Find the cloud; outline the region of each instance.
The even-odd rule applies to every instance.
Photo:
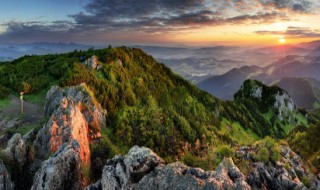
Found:
[[[265,7],[266,8],[271,8],[279,10],[286,10],[294,12],[303,13],[309,13],[311,10],[313,2],[306,0],[257,0],[261,6]]]
[[[320,37],[320,30],[313,30],[307,27],[295,27],[291,26],[287,28],[286,31],[255,31],[256,34],[263,35],[275,35],[284,36],[287,38],[315,38]]]
[[[11,21],[1,25],[5,26],[6,30],[0,34],[0,40],[1,42],[5,42],[10,41],[8,42],[17,41],[28,42],[28,40],[47,41],[52,41],[59,40],[60,36],[63,34],[67,35],[71,32],[74,27],[73,23],[69,21],[62,21],[56,20],[58,21],[49,22],[37,21],[23,22]]]
[[[43,39],[48,38],[64,40],[90,38],[94,39],[98,37],[108,40],[129,35],[138,39],[139,37],[152,38],[156,35],[170,35],[170,33],[181,32],[187,31],[191,29],[206,27],[211,27],[229,24],[238,25],[267,24],[275,22],[280,20],[285,21],[290,20],[292,14],[311,14],[314,6],[313,0],[218,0],[216,1],[210,0],[131,0],[89,0],[87,4],[83,7],[83,11],[69,16],[64,22],[64,20],[49,22],[39,22],[35,21],[23,22],[12,21],[4,24],[7,30],[0,35],[0,41],[5,41],[5,39],[22,39],[27,36],[31,39]]]
[[[264,13],[260,12],[254,15],[242,15],[226,19],[226,20],[228,23],[239,24],[258,24],[267,23],[271,23],[276,20],[278,21],[280,20],[285,21],[289,20],[288,16],[285,14],[280,13],[276,12],[268,12]]]
[[[147,32],[151,31],[147,29],[162,30],[173,30],[183,28],[183,29],[207,26],[213,26],[227,24],[254,24],[269,23],[278,20],[288,20],[287,13],[278,12],[275,10],[263,11],[264,7],[261,7],[254,12],[252,7],[246,9],[242,8],[241,11],[231,15],[227,12],[233,11],[240,4],[244,5],[249,3],[250,1],[238,0],[237,2],[223,1],[214,1],[210,2],[203,0],[198,1],[194,0],[178,0],[174,1],[168,0],[142,0],[138,3],[135,1],[122,1],[112,0],[108,1],[100,0],[94,0],[85,6],[86,13],[82,12],[71,16],[79,26],[91,27],[118,28],[139,28],[143,27]],[[259,2],[259,6],[272,6],[268,3],[263,3]],[[274,7],[282,7],[275,3]],[[250,0],[253,4],[257,0]]]

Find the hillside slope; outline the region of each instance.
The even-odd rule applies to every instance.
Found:
[[[296,126],[300,124],[307,125],[308,121],[300,110],[298,110],[293,100],[286,91],[276,86],[272,86],[270,87],[265,85],[259,81],[253,80],[246,80],[243,84],[238,92],[234,96],[235,102],[248,108],[247,114],[250,115],[257,120],[260,120],[263,125],[257,128],[261,129],[266,128],[260,132],[264,134],[269,131],[269,133],[265,135],[270,135],[280,137],[284,137]]]
[[[94,97],[94,101],[100,104],[102,109],[107,110],[106,123],[106,128],[101,129],[101,137],[99,141],[90,145],[92,179],[100,178],[101,170],[107,159],[117,154],[126,153],[133,145],[146,146],[153,150],[167,161],[182,160],[189,164],[209,169],[216,167],[223,157],[214,155],[225,155],[232,146],[247,145],[267,135],[279,138],[283,137],[298,124],[306,124],[306,118],[293,107],[288,115],[279,117],[272,105],[268,105],[267,109],[258,109],[254,107],[260,103],[254,99],[244,100],[238,98],[234,101],[223,101],[197,88],[175,74],[165,66],[159,63],[139,49],[122,47],[118,48],[109,48],[100,50],[76,51],[69,53],[56,55],[26,56],[2,65],[0,72],[0,90],[4,96],[22,91],[26,93],[26,98],[35,97],[50,88],[53,84],[62,87],[76,86],[82,83],[86,83],[90,96]],[[271,88],[273,94],[266,94],[262,97],[273,100],[275,93],[284,91],[278,88]],[[51,122],[69,121],[67,116],[51,118]],[[75,106],[75,110],[88,110],[85,105]],[[255,83],[263,87],[265,93],[271,90],[260,83]],[[250,85],[244,89],[250,91],[256,87]],[[47,124],[46,130],[50,132],[50,127],[55,125]]]

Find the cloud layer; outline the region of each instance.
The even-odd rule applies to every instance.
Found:
[[[123,38],[128,34],[137,38],[143,36],[152,38],[156,35],[163,34],[169,35],[171,33],[185,31],[191,29],[205,27],[213,27],[227,24],[240,25],[260,24],[269,23],[281,20],[285,21],[290,20],[292,15],[303,14],[311,14],[317,10],[314,0],[213,0],[134,0],[130,1],[122,0],[90,0],[84,7],[84,11],[69,16],[66,20],[50,22],[39,22],[35,21],[23,22],[13,21],[1,24],[7,29],[0,36],[0,41],[7,41],[32,39],[38,41],[42,41],[49,37],[51,41],[60,40],[78,40],[86,37],[94,40]],[[265,34],[269,31],[258,31],[257,34]],[[287,32],[295,32],[291,30]]]
[[[274,35],[283,36],[290,39],[298,38],[316,38],[320,37],[320,30],[314,30],[307,27],[294,27],[290,26],[284,31],[257,31],[254,33],[261,35]]]

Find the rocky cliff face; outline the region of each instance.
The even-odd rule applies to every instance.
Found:
[[[290,150],[290,148],[283,146],[281,148],[281,160],[279,163],[267,165],[257,162],[252,162],[250,173],[246,176],[238,169],[231,158],[225,158],[218,166],[215,171],[205,171],[199,168],[189,167],[180,162],[164,165],[164,161],[148,148],[133,146],[126,156],[117,156],[107,162],[103,169],[102,179],[96,183],[87,187],[87,190],[133,189],[180,189],[182,190],[191,189],[195,190],[200,189],[240,189],[244,190],[249,189],[320,189],[320,181],[314,176],[306,170],[299,156]],[[308,176],[309,182],[308,187],[298,179]],[[251,148],[242,148],[243,155],[250,155]],[[284,165],[288,163],[292,164],[292,168],[287,171]],[[250,159],[243,156],[242,159]]]
[[[34,179],[34,183],[31,189],[34,190],[48,190],[59,189],[78,190],[83,189],[82,179],[81,174],[81,169],[80,146],[76,140],[73,140],[70,145],[65,144],[61,146],[59,150],[50,158],[42,163],[41,167],[35,175]]]
[[[3,190],[12,190],[14,189],[14,185],[11,180],[10,174],[8,172],[5,166],[2,161],[1,159],[0,161],[0,189]]]
[[[281,93],[279,92],[275,95],[275,99],[274,106],[277,110],[278,108],[278,118],[281,120],[283,120],[283,115],[289,115],[289,113],[293,111],[295,107],[295,105],[291,97],[285,92]]]
[[[86,183],[81,167],[90,167],[90,150],[89,143],[100,138],[100,131],[106,124],[105,117],[106,111],[102,109],[100,105],[95,100],[90,91],[85,84],[72,87],[61,88],[54,86],[48,92],[46,97],[45,114],[50,117],[49,121],[39,131],[33,144],[36,150],[37,158],[44,159],[50,155],[54,155],[44,161],[34,178],[32,189],[36,190],[45,189],[82,189]]]
[[[79,154],[81,159],[84,163],[89,164],[90,160],[90,155],[89,142],[96,139],[99,139],[101,135],[100,132],[101,128],[105,127],[105,117],[106,111],[102,109],[100,105],[95,100],[90,91],[85,84],[80,84],[82,85],[66,88],[52,87],[48,92],[46,97],[45,114],[50,117],[48,122],[39,132],[36,140],[34,144],[37,150],[37,154],[41,157],[45,157],[49,153],[53,153],[58,150],[63,143],[69,143],[75,140],[80,144],[80,150]]]
[[[277,116],[280,121],[284,120],[284,116],[285,116],[289,117],[291,112],[295,110],[296,106],[293,101],[291,97],[289,96],[287,92],[280,88],[275,86],[271,86],[271,87],[265,85],[258,81],[252,80],[246,80],[243,84],[240,89],[235,95],[235,99],[237,100],[241,100],[245,99],[248,100],[252,100],[252,102],[257,104],[257,106],[261,109],[272,109],[278,113]]]
[[[2,154],[8,159],[12,161],[16,161],[22,166],[26,161],[26,155],[27,153],[25,140],[21,137],[21,134],[18,134],[18,133],[14,135],[13,136],[8,142],[6,149],[2,151]]]

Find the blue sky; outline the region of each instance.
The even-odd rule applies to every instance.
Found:
[[[140,44],[158,44],[162,43],[195,44],[215,43],[221,41],[231,44],[237,42],[242,44],[257,43],[268,43],[286,38],[288,43],[316,40],[320,38],[320,27],[317,23],[320,19],[320,5],[319,0],[0,0],[0,43],[58,42],[72,42],[92,44],[105,43]]]
[[[13,20],[21,20],[21,21],[42,19],[47,20],[55,20],[68,19],[68,15],[77,13],[83,10],[82,4],[86,1],[76,0],[1,0],[0,13],[1,11],[0,18],[0,22],[3,22]]]

